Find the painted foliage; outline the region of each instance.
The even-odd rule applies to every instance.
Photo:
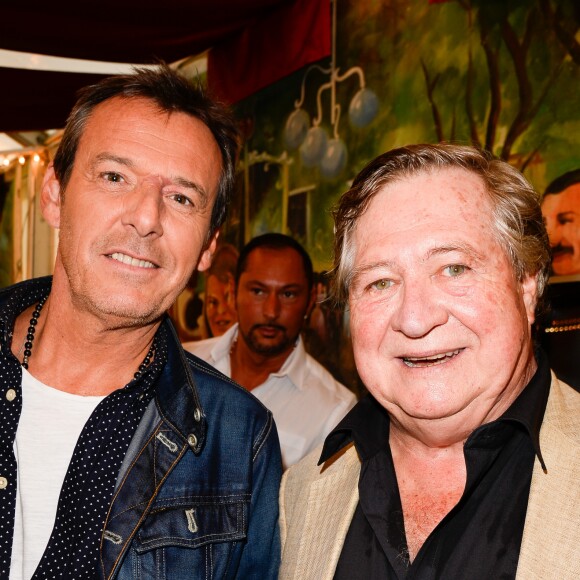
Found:
[[[331,77],[322,70],[332,67],[331,58],[321,62],[319,69],[304,69],[239,104],[237,108],[247,130],[246,151],[288,157],[288,196],[284,199],[281,166],[252,165],[248,182],[254,198],[250,209],[248,238],[265,231],[291,230],[305,243],[319,271],[331,265],[332,229],[329,209],[363,165],[375,156],[391,148],[415,142],[459,141],[484,147],[521,169],[540,192],[557,176],[580,166],[580,100],[577,89],[580,79],[580,46],[575,38],[580,25],[580,7],[571,0],[460,0],[441,2],[410,0],[344,0],[337,3],[334,65],[340,77],[354,67],[362,68],[366,88],[376,95],[376,112],[368,124],[359,127],[347,113],[362,85],[356,73],[335,85],[336,103],[341,109],[337,126],[331,126],[331,90],[319,90]],[[304,101],[301,108],[311,129],[318,117],[328,143],[337,134],[345,146],[345,162],[342,171],[332,174],[305,158],[301,147],[291,148],[285,128],[304,89]],[[294,201],[292,191],[307,191],[303,199]]]
[[[580,98],[576,87],[580,86],[580,4],[572,0],[337,0],[332,57],[296,73],[239,104],[236,108],[246,130],[240,189],[229,231],[230,241],[241,243],[265,231],[282,231],[298,238],[311,254],[316,270],[323,272],[331,266],[333,231],[330,209],[364,164],[382,152],[408,143],[450,141],[473,144],[491,151],[521,170],[540,193],[557,177],[580,167]],[[339,314],[326,306],[328,319],[334,319],[323,340],[313,340],[312,349],[326,365],[338,369],[337,375],[353,387],[354,368],[348,351],[348,312]],[[334,170],[328,171],[320,159],[333,143]],[[283,160],[279,163],[259,163],[259,159]],[[321,286],[320,294],[323,298],[327,290]],[[361,89],[369,93],[361,100]]]

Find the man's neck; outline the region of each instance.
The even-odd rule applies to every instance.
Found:
[[[41,311],[33,340],[29,362],[29,372],[44,384],[69,393],[81,395],[107,395],[129,383],[147,354],[160,323],[158,322],[142,327],[111,329],[82,314],[68,312],[49,299]],[[35,305],[31,305],[18,316],[15,323],[12,345],[12,352],[22,362],[22,349]]]
[[[263,384],[268,378],[270,374],[278,372],[282,367],[292,352],[294,348],[293,346],[278,355],[270,356],[255,352],[250,349],[239,331],[237,337],[233,343],[230,353],[231,378],[248,390],[250,391]]]
[[[416,439],[406,431],[398,429],[396,422],[391,421],[389,440],[401,502],[410,561],[413,561],[419,550],[429,535],[460,499],[466,484],[466,467],[463,450],[463,440],[432,447],[421,440]]]

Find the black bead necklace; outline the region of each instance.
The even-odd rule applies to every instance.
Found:
[[[24,345],[24,354],[22,363],[22,367],[28,370],[28,363],[32,348],[36,329],[36,327],[41,310],[47,300],[48,296],[44,296],[36,306],[33,312],[29,323],[29,327],[27,332],[26,341]]]
[[[29,359],[32,353],[33,340],[34,340],[36,328],[41,311],[48,298],[48,295],[41,299],[34,309],[29,325],[24,346],[24,353],[22,364],[22,368],[29,369]],[[149,365],[155,353],[155,340],[154,340],[142,363],[139,365],[138,369],[134,374],[134,379],[139,379]]]
[[[142,363],[139,365],[138,369],[134,374],[134,379],[140,378],[143,373],[149,365],[153,357],[155,350],[155,339],[154,339],[149,350],[144,359]]]

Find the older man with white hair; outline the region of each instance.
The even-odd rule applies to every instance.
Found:
[[[286,472],[281,494],[282,577],[306,579],[401,578],[580,578],[577,547],[580,537],[579,394],[552,375],[544,355],[534,347],[532,326],[549,272],[549,245],[536,193],[519,172],[506,163],[470,147],[443,144],[409,146],[383,154],[362,170],[336,209],[335,277],[337,297],[348,302],[356,366],[371,395],[360,401],[326,439],[323,449]]]

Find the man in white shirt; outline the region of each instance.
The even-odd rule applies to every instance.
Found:
[[[326,435],[356,402],[354,394],[334,379],[327,370],[306,353],[300,334],[303,324],[314,304],[315,298],[312,262],[304,248],[292,238],[281,234],[269,233],[253,239],[241,251],[236,274],[236,304],[239,322],[220,337],[184,344],[186,349],[203,359],[250,391],[273,413],[280,439],[284,468],[297,462],[323,441]]]

